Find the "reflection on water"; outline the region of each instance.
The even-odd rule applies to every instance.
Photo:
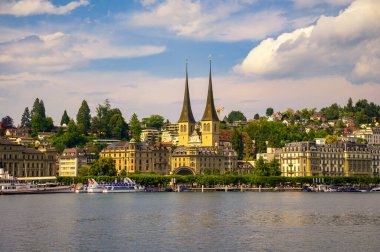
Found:
[[[360,194],[340,193],[290,193],[215,192],[211,193],[152,193],[92,195],[80,194],[34,195],[0,196],[1,233],[0,238],[0,251],[81,251],[86,250],[107,251],[232,251],[378,251],[380,244],[378,237],[380,222],[380,194],[364,193]]]

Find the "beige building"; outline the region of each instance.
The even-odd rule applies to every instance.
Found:
[[[353,132],[349,137],[361,138],[366,140],[368,144],[380,145],[380,129],[378,128],[367,128],[363,129],[360,129]]]
[[[156,129],[145,129],[141,131],[140,138],[141,142],[155,142],[159,141],[159,131]]]
[[[314,142],[298,142],[296,143],[290,143],[282,148],[281,161],[280,160],[282,176],[379,176],[379,165],[380,147],[364,144],[346,143],[342,143],[318,145]]]
[[[195,121],[192,111],[189,91],[187,65],[186,66],[186,74],[184,98],[182,110],[178,123],[179,127],[178,138],[178,147],[174,149],[170,156],[171,174],[192,174],[213,173],[221,174],[233,171],[237,166],[237,157],[236,153],[231,147],[219,146],[219,137],[220,131],[219,126],[220,122],[215,108],[213,95],[211,69],[211,60],[210,65],[208,91],[206,105],[202,118],[199,124]]]
[[[100,156],[103,157],[108,157],[112,158],[115,162],[115,166],[119,175],[123,169],[128,173],[148,173],[167,174],[169,167],[169,155],[170,151],[169,148],[164,145],[158,143],[146,142],[137,142],[132,139],[130,142],[124,141],[112,144],[101,151]]]
[[[14,143],[5,138],[0,138],[0,168],[4,168],[4,171],[15,177],[21,178],[32,177],[41,177],[56,176],[56,158],[57,154],[55,149],[47,148],[41,149],[29,148],[25,146]]]
[[[65,148],[63,152],[59,159],[59,175],[62,176],[72,176],[74,177],[78,175],[79,169],[83,166],[88,164],[88,156],[85,150],[80,148]]]

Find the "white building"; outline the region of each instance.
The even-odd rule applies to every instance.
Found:
[[[363,129],[360,129],[353,132],[349,137],[361,138],[366,140],[368,144],[380,144],[380,129],[376,128],[367,128]]]

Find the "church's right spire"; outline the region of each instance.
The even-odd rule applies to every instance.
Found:
[[[209,65],[210,63],[209,70],[209,79],[208,92],[206,105],[204,113],[202,119],[202,121],[219,121],[215,107],[214,102],[213,96],[212,81],[211,61],[211,54],[209,57]]]

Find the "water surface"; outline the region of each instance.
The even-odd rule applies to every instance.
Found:
[[[379,233],[380,229],[380,193],[314,193],[288,192],[284,193],[262,192],[218,192],[198,193],[186,192],[184,193],[137,193],[115,194],[60,194],[38,195],[0,195],[1,232],[0,239],[0,251],[178,251],[362,251],[380,251]]]

